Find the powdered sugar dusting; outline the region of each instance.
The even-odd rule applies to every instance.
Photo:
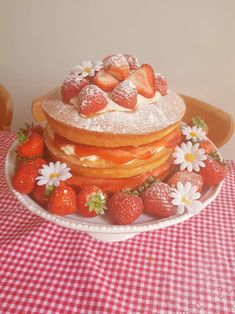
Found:
[[[123,81],[117,85],[111,94],[111,97],[114,102],[121,106],[132,110],[136,107],[137,101],[137,89],[133,83],[129,80],[124,80],[126,81]]]
[[[165,128],[181,120],[185,112],[185,104],[182,98],[172,91],[168,91],[167,95],[150,104],[139,103],[134,111],[129,112],[125,111],[110,111],[84,118],[80,116],[76,108],[73,105],[62,103],[59,90],[54,90],[43,99],[42,104],[43,109],[48,115],[62,123],[81,129],[102,133],[125,134],[148,134]]]
[[[129,67],[128,63],[124,55],[120,54],[115,54],[117,55],[113,55],[104,59],[103,61],[105,68],[114,67]]]
[[[107,104],[107,99],[104,93],[98,86],[91,84],[90,85],[86,85],[80,92],[78,96],[78,99],[77,108],[80,114],[90,114],[94,112],[98,111],[104,108]]]
[[[137,89],[133,82],[129,80],[125,80],[118,84],[113,91],[112,94],[118,93],[119,94],[125,95],[127,98],[132,96],[133,95],[137,95]]]
[[[69,85],[74,84],[80,86],[82,82],[86,82],[88,83],[87,79],[77,73],[73,73],[73,74],[68,75],[65,79],[63,83],[63,85]]]
[[[132,70],[137,70],[140,66],[140,64],[136,56],[134,55],[126,54],[124,55],[129,65],[131,71]]]

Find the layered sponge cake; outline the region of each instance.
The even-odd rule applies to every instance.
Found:
[[[64,162],[71,168],[72,176],[68,183],[79,187],[94,184],[109,192],[114,192],[125,189],[132,189],[141,184],[150,176],[154,176],[162,180],[168,176],[174,168],[172,154],[175,148],[181,141],[180,123],[185,111],[185,104],[181,97],[172,91],[168,90],[165,78],[161,75],[156,73],[150,65],[146,64],[140,65],[136,56],[119,54],[106,57],[103,61],[94,62],[88,61],[74,67],[63,83],[61,87],[51,92],[43,99],[42,106],[48,124],[44,131],[44,141],[52,159]]]

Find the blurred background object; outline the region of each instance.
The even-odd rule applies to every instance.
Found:
[[[183,121],[188,125],[194,117],[200,117],[204,121],[205,121],[209,129],[207,136],[212,140],[216,147],[220,148],[226,144],[231,138],[234,132],[234,120],[231,115],[217,107],[206,103],[197,99],[184,95],[180,95],[184,100],[186,104],[186,112]]]
[[[12,98],[10,94],[3,85],[0,84],[0,130],[10,130],[11,128],[12,119],[13,111],[13,102]]]
[[[2,0],[0,12],[1,49],[0,64],[0,81],[10,89],[15,102],[13,128],[17,129],[23,123],[32,121],[31,106],[32,101],[39,95],[44,95],[53,88],[59,86],[72,67],[83,60],[98,59],[113,53],[129,53],[136,54],[141,63],[151,63],[157,72],[162,72],[167,79],[169,88],[181,93],[214,105],[235,117],[235,107],[233,103],[235,98],[235,1],[231,0],[220,1],[216,0],[181,0],[177,1],[169,0],[162,1],[150,0],[145,1],[127,0],[102,0],[98,1],[88,0],[63,0],[37,1],[25,0],[21,1],[7,0]],[[234,159],[235,138],[233,137],[221,150],[224,157],[228,159]]]

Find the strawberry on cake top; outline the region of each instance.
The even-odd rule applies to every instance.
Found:
[[[140,64],[135,55],[125,54],[118,54],[106,57],[101,61],[87,61],[73,68],[70,74],[65,78],[60,89],[56,89],[47,95],[42,102],[42,106],[49,124],[59,134],[70,140],[75,142],[97,146],[114,147],[144,144],[160,138],[160,136],[155,137],[155,133],[178,123],[182,118],[185,112],[185,105],[183,99],[175,93],[167,89],[167,82],[163,75],[155,72],[152,66],[148,64]],[[96,135],[100,137],[100,141],[97,141]],[[94,139],[90,137],[94,134]],[[144,140],[144,135],[147,135]]]

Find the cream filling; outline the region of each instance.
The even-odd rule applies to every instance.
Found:
[[[112,111],[132,111],[134,110],[123,107],[112,101],[111,97],[111,93],[106,93],[104,92],[107,98],[107,105],[101,110],[96,113],[102,113]],[[153,98],[147,98],[139,94],[137,96],[137,106],[140,104],[147,104],[152,103],[158,100],[162,97],[160,93],[156,92]],[[73,97],[70,101],[70,103],[74,105],[76,108],[78,101],[78,97]]]

